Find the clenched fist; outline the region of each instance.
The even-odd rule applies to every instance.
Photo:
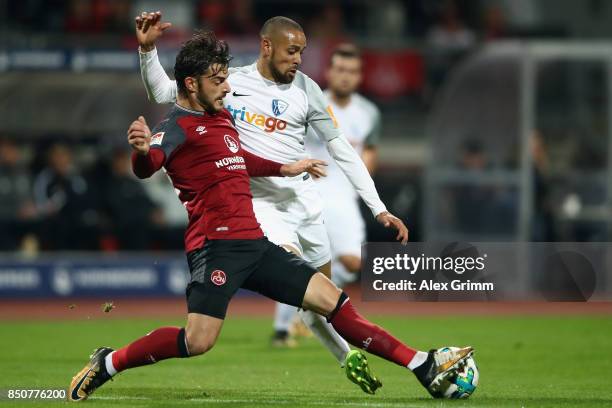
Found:
[[[133,122],[128,129],[127,133],[128,135],[128,142],[136,153],[143,155],[147,155],[150,149],[151,132],[143,116],[139,116],[138,119]]]

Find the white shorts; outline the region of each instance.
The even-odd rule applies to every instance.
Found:
[[[361,247],[365,240],[366,235],[365,224],[361,214],[357,200],[350,196],[345,198],[338,197],[325,201],[323,213],[330,241],[331,248],[334,258],[344,255],[350,255],[361,256]]]
[[[255,215],[264,233],[270,241],[278,245],[289,245],[300,251],[302,257],[312,266],[317,268],[327,263],[331,260],[330,246],[322,212],[323,208],[321,197],[314,183],[310,177],[299,176],[275,181],[278,189],[276,197],[261,194],[258,190],[258,184],[252,182],[251,187],[254,195],[253,204]]]

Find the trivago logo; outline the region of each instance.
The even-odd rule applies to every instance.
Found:
[[[244,107],[240,109],[234,108],[229,104],[226,108],[234,118],[234,120],[239,120],[247,122],[261,128],[265,131],[271,133],[277,130],[284,130],[288,123],[277,118],[266,116],[267,115],[253,113],[249,111]]]

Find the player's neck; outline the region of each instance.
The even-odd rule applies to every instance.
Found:
[[[262,77],[273,82],[277,82],[267,64],[265,64],[262,58],[258,58],[256,66],[258,71]]]
[[[351,94],[345,96],[343,95],[339,95],[335,93],[333,92],[334,91],[330,92],[331,99],[334,103],[336,105],[343,108],[347,106],[350,103],[351,99]]]
[[[190,110],[204,113],[206,111],[205,107],[201,105],[197,99],[186,97],[179,95],[178,94],[176,103],[181,107]]]

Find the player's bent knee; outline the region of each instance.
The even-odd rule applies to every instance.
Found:
[[[215,318],[211,316],[195,313],[189,313],[187,324],[185,330],[185,339],[189,355],[194,356],[208,352],[214,345],[218,337],[223,323],[223,319]]]
[[[316,313],[326,316],[328,316],[335,308],[342,292],[335,284],[321,273],[317,273],[311,278],[304,297],[303,305],[304,309],[311,310]]]
[[[334,293],[330,293],[325,296],[320,305],[321,310],[320,314],[326,317],[330,315],[335,309],[342,292],[339,288]]]
[[[216,342],[216,338],[197,331],[186,331],[186,338],[189,355],[192,356],[199,355],[207,352],[211,350]]]

